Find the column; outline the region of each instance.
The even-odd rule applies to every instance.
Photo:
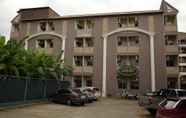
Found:
[[[154,50],[155,52],[154,47],[154,36],[152,35],[150,35],[150,56],[151,70],[151,91],[155,92],[154,91],[156,90],[155,83],[155,54]]]
[[[107,80],[106,75],[106,70],[107,58],[106,60],[107,54],[107,37],[104,37],[103,42],[103,80],[102,84],[103,82],[102,91],[102,97],[106,97],[106,83],[107,85],[106,80],[107,82],[106,78]]]

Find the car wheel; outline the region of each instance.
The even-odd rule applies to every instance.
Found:
[[[71,100],[67,100],[67,105],[71,105],[70,106],[72,105],[72,101]]]

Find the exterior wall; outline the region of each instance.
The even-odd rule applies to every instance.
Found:
[[[23,13],[22,19],[31,19],[31,16],[27,14],[32,14],[36,12],[40,16],[33,16],[37,18],[34,20],[20,21],[20,29],[17,40],[21,40],[26,36],[31,36],[35,34],[42,33],[39,30],[39,25],[41,21],[52,21],[55,26],[55,31],[46,31],[49,33],[54,33],[65,37],[65,55],[64,57],[66,64],[73,66],[73,57],[79,55],[83,55],[94,56],[94,63],[93,68],[83,67],[86,71],[82,74],[82,68],[75,68],[74,75],[91,75],[93,80],[93,86],[100,88],[100,90],[102,89],[103,73],[103,35],[118,29],[118,17],[123,15],[104,16],[73,18],[56,19],[52,19],[36,20],[38,18],[52,17],[56,17],[58,15],[53,11],[45,11],[41,10],[39,11],[35,11],[30,13]],[[140,70],[139,77],[139,89],[134,92],[139,93],[137,92],[143,93],[151,90],[151,76],[150,53],[150,37],[146,34],[141,33],[133,31],[117,32],[108,37],[107,48],[107,87],[108,95],[117,95],[118,89],[118,85],[116,75],[116,59],[117,55],[132,55],[134,54],[139,55],[139,66]],[[178,48],[173,46],[174,47],[169,47],[165,46],[165,42],[164,35],[169,34],[177,34],[177,25],[172,28],[164,26],[164,18],[163,13],[157,13],[153,14],[149,13],[150,14],[130,14],[133,16],[137,16],[138,18],[139,24],[137,28],[150,32],[154,33],[155,60],[155,67],[156,89],[167,88],[167,77],[178,71],[178,68],[167,69],[166,64],[166,55],[171,54],[178,54]],[[93,29],[89,31],[89,36],[93,37],[94,47],[91,49],[84,49],[86,48],[78,49],[74,48],[74,39],[79,36],[87,36],[85,32],[81,31],[80,35],[76,28],[76,20],[79,19],[87,19],[87,18],[92,20],[94,23]],[[121,49],[117,48],[117,36],[126,36],[129,35],[138,35],[140,38],[140,47],[132,47],[127,49],[123,48]],[[41,39],[46,39],[50,38],[54,39],[54,47],[53,51],[55,56],[60,52],[62,43],[63,43],[59,37],[48,35],[41,35],[33,38],[28,41],[28,48],[35,50],[36,40]],[[72,77],[67,77],[66,80],[72,80]],[[15,33],[10,36],[16,35]],[[128,16],[129,14],[122,16]]]
[[[155,69],[156,73],[156,89],[158,90],[162,88],[166,88],[167,87],[166,72],[166,65],[165,48],[165,44],[163,32],[164,32],[163,28],[164,26],[163,22],[163,18],[162,15],[157,15],[159,16],[155,16],[154,24],[155,28],[155,37],[154,41],[155,45],[155,65],[156,71]]]

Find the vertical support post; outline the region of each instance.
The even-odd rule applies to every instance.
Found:
[[[24,46],[27,51],[28,47],[28,39],[27,41],[26,39],[25,44]]]
[[[63,37],[62,43],[62,47],[63,53],[61,59],[64,60],[65,52],[65,37]]]
[[[153,93],[156,89],[156,88],[155,85],[156,87],[155,83],[156,85],[155,80],[155,55],[154,42],[154,36],[152,35],[150,35],[150,56],[151,70],[151,91],[153,91]]]
[[[65,50],[65,37],[62,37],[62,45],[61,50],[62,48],[63,53],[61,57],[61,58],[64,62]],[[61,80],[64,80],[63,74],[61,77]]]
[[[107,80],[106,75],[106,71],[107,57],[107,37],[105,36],[103,40],[103,76],[102,74],[103,78],[102,81],[103,79],[102,84],[103,82],[102,86],[103,84],[102,89],[102,97],[106,97],[107,92],[106,94],[106,87],[107,89],[106,85],[107,83],[106,82]]]
[[[178,89],[181,89],[181,76],[179,74],[178,79]]]

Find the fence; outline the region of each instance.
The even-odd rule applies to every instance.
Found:
[[[53,79],[49,80],[35,79],[23,78],[25,79],[16,79],[12,77],[7,76],[9,77],[0,76],[0,104],[3,103],[7,103],[23,101],[33,100],[44,99],[48,97],[49,95],[54,94],[59,87],[62,88],[66,88],[70,87],[70,82],[66,81],[58,81]]]

